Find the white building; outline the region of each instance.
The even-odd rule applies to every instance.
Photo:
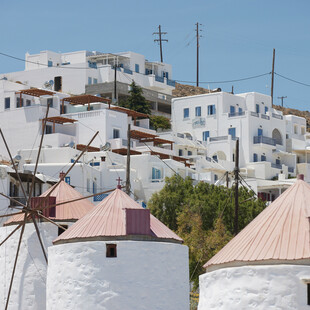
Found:
[[[236,139],[239,138],[240,147],[239,162],[242,175],[250,181],[257,180],[271,180],[276,178],[280,175],[285,179],[296,176],[296,155],[293,149],[297,149],[297,145],[305,152],[306,147],[305,138],[306,128],[304,119],[292,116],[283,116],[282,113],[272,108],[270,96],[256,93],[232,94],[222,92],[172,99],[172,121],[173,135],[183,139],[187,139],[192,144],[196,143],[196,149],[191,148],[180,141],[176,147],[180,156],[195,156],[196,170],[200,171],[200,178],[205,177],[205,180],[214,183],[227,171],[233,171]],[[279,188],[264,188],[261,192],[258,185],[254,184],[263,199],[274,200],[279,194]],[[299,158],[305,162],[304,156]],[[203,155],[203,150],[202,146],[206,147]],[[287,181],[289,186],[291,182]]]
[[[100,94],[104,97],[115,98],[120,99],[124,96],[128,96],[129,85],[134,81],[143,89],[146,99],[150,102],[153,113],[169,116],[171,112],[171,95],[172,91],[175,87],[175,82],[172,78],[172,66],[164,63],[147,61],[143,55],[132,52],[125,52],[113,54],[109,53],[82,51],[63,53],[57,53],[50,51],[43,51],[38,54],[31,55],[27,53],[25,56],[25,70],[17,72],[2,74],[0,78],[5,78],[13,82],[19,82],[29,88],[32,87],[40,88],[73,94]],[[115,73],[115,66],[118,68]],[[115,84],[116,82],[116,95],[115,92]]]
[[[260,310],[271,309],[308,309],[310,302],[310,280],[309,213],[310,186],[302,180],[299,180],[263,211],[219,252],[204,265],[206,273],[200,276],[200,285],[199,310],[216,309],[227,310],[256,308]]]
[[[182,239],[151,215],[149,211],[141,207],[121,190],[117,189],[83,218],[72,226],[54,241],[54,246],[49,248],[49,263],[47,281],[47,309],[111,309],[120,310],[124,309],[151,310],[159,309],[174,310],[185,310],[189,308],[189,289],[188,250],[186,246],[182,245]]]

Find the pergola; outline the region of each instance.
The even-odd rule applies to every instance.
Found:
[[[117,149],[113,149],[112,152],[122,155],[127,155],[127,148],[121,148]],[[132,150],[130,150],[130,155],[141,155],[142,153],[138,151]]]
[[[80,96],[75,96],[63,98],[62,101],[62,115],[64,112],[64,103],[65,101],[70,103],[72,105],[88,105],[88,111],[90,111],[90,103],[95,103],[100,102],[109,104],[110,107],[111,100],[106,98],[99,97],[91,95],[78,95]]]
[[[36,97],[39,97],[45,95],[51,95],[51,96],[55,94],[54,92],[40,89],[35,88],[31,88],[31,89],[22,90],[15,93],[20,95],[20,99],[19,106],[17,107],[21,107],[22,101],[22,94]]]
[[[138,140],[140,141],[138,142],[145,142],[143,143],[149,142],[153,142],[154,146],[156,146],[162,144],[170,144],[172,150],[173,146],[172,148],[174,142],[169,140],[163,139],[159,137],[156,135],[144,132],[145,131],[131,130],[131,138]]]
[[[134,120],[134,125],[136,125],[136,120],[138,117],[141,118],[149,118],[149,115],[144,113],[139,112],[122,107],[116,106],[110,107],[110,106],[108,107],[112,110],[115,110],[119,112],[125,113],[129,116],[131,116]]]
[[[59,116],[53,116],[55,117],[50,117],[42,119],[42,131],[44,127],[44,121],[53,123],[53,131],[51,132],[55,133],[55,124],[60,124],[62,125],[66,123],[71,123],[71,124],[77,121],[77,120],[65,117]]]
[[[99,152],[100,150],[100,148],[91,146],[88,146],[88,148],[86,145],[82,144],[77,144],[76,147],[77,150],[82,151],[86,148],[87,147],[87,152]]]

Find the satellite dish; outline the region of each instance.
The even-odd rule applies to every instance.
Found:
[[[109,151],[111,148],[111,143],[107,142],[106,143],[103,147],[102,145],[101,150],[103,151]]]
[[[54,81],[52,80],[51,79],[48,83],[51,85],[54,85]]]
[[[69,147],[73,148],[75,145],[74,141],[71,141],[68,145]]]
[[[16,155],[13,159],[15,160],[13,161],[20,161],[22,157],[20,155]]]

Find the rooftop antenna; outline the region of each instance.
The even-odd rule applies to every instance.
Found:
[[[166,32],[162,32],[161,29],[161,25],[159,25],[158,28],[159,31],[158,32],[154,32],[153,35],[158,35],[158,39],[154,39],[154,42],[159,42],[160,48],[160,55],[161,63],[163,63],[163,57],[162,46],[162,42],[168,42],[168,40],[166,39],[162,39],[162,35],[166,35],[168,33]]]

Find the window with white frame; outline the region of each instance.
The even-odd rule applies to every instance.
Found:
[[[161,169],[156,167],[152,167],[152,180],[158,180],[162,179],[162,173]]]
[[[204,131],[203,134],[202,139],[203,141],[207,141],[207,140],[209,136],[209,131]]]
[[[196,117],[200,117],[201,115],[201,107],[199,106],[197,107],[195,107],[195,115]]]
[[[113,132],[113,139],[121,138],[120,137],[120,130],[119,129],[115,129],[114,127]]]
[[[6,97],[8,98],[5,98],[5,109],[10,109],[10,97]]]
[[[183,117],[184,119],[189,118],[189,108],[184,108],[183,111]]]
[[[208,105],[208,115],[212,115],[216,114],[216,110],[215,105]]]

